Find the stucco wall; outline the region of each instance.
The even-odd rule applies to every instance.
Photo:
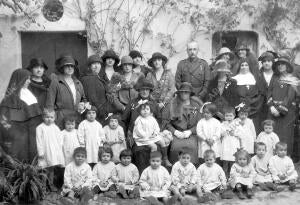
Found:
[[[83,20],[86,10],[86,0],[74,1],[76,0],[68,0],[64,2],[64,15],[58,22],[48,22],[43,16],[40,11],[37,11],[37,15],[35,17],[36,23],[32,23],[29,25],[23,25],[27,18],[12,15],[12,12],[5,8],[0,7],[0,31],[2,35],[0,39],[0,78],[1,82],[0,87],[0,95],[3,96],[5,90],[11,74],[14,69],[21,67],[21,48],[20,31],[40,31],[44,32],[65,31],[76,31],[85,30],[85,24]],[[168,50],[160,48],[160,41],[155,37],[159,32],[166,33],[173,33],[174,43],[174,47],[177,52],[169,59],[168,66],[175,74],[177,62],[186,57],[186,44],[190,39],[190,34],[192,30],[191,25],[178,23],[179,19],[177,19],[175,14],[170,13],[168,14],[161,12],[151,24],[151,28],[153,32],[152,37],[146,38],[141,48],[145,57],[145,61],[150,58],[152,53],[159,50],[168,56]],[[199,42],[200,48],[199,57],[203,58],[209,62],[213,56],[212,55],[212,34],[205,31],[198,33],[196,40]],[[237,30],[252,30],[253,19],[246,16],[241,19],[241,23]],[[259,36],[259,53],[271,48],[271,47],[263,34],[256,30]],[[293,44],[298,41],[297,36],[299,35],[299,31],[294,31],[289,32],[289,39]],[[88,46],[88,55],[92,54],[93,50]],[[132,11],[132,15],[137,15],[139,11]],[[127,53],[126,49],[119,54],[123,55]],[[206,5],[207,0],[203,0],[203,4]],[[37,24],[44,25],[39,27]],[[113,37],[118,39],[118,36]],[[101,6],[96,4],[97,7]],[[76,2],[81,4],[75,4]]]

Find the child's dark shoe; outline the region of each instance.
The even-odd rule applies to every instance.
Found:
[[[284,188],[277,185],[277,184],[270,182],[266,182],[268,183],[265,183],[269,190],[273,191],[280,192],[284,190]]]
[[[126,192],[125,188],[122,186],[119,187],[119,192],[124,199],[130,198],[129,197]]]
[[[108,192],[104,192],[104,196],[107,197],[112,198],[116,198],[117,196],[117,195],[116,191],[106,191]]]
[[[254,193],[252,189],[248,188],[247,189],[246,194],[247,198],[252,198],[254,195]]]
[[[232,190],[230,189],[226,190],[222,191],[221,190],[220,195],[222,199],[230,199],[234,198],[234,194]]]
[[[179,196],[177,195],[172,196],[167,202],[167,205],[172,205],[176,204],[179,198]]]
[[[210,201],[209,196],[207,194],[203,194],[203,196],[198,197],[198,203],[206,203]]]
[[[236,196],[237,195],[239,199],[246,199],[247,198],[242,191],[243,190],[237,190]]]
[[[289,183],[289,189],[290,191],[294,191],[296,188],[296,183]]]

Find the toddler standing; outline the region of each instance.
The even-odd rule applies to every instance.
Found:
[[[112,149],[113,153],[113,161],[116,163],[120,162],[119,156],[121,151],[125,149],[126,149],[125,135],[124,132],[123,128],[119,125],[119,120],[120,120],[119,116],[115,114],[109,113],[108,118],[107,117],[109,124],[105,126],[104,127],[104,132],[105,136],[104,143],[108,144]]]
[[[87,163],[88,163],[93,167],[98,161],[98,153],[99,147],[103,145],[104,137],[105,139],[104,132],[104,131],[101,124],[96,120],[96,114],[97,110],[95,106],[90,106],[86,111],[86,119],[81,122],[78,127],[78,137],[80,145],[85,147],[87,151]]]
[[[242,103],[241,104],[237,106],[238,117],[239,118],[235,120],[240,124],[239,129],[239,134],[241,138],[241,148],[245,149],[248,153],[248,154],[253,155],[254,153],[254,143],[256,139],[256,133],[254,124],[252,120],[248,118],[249,107],[246,105]]]
[[[179,151],[179,161],[178,161],[173,165],[171,173],[171,177],[172,183],[170,189],[175,196],[180,200],[182,200],[186,193],[191,193],[196,190],[196,186],[197,174],[195,166],[190,162],[191,158],[190,152],[186,149],[182,149],[184,150]]]
[[[63,143],[63,138],[62,140],[61,132],[57,125],[54,123],[55,119],[55,111],[52,109],[44,109],[43,114],[43,120],[44,122],[37,126],[36,131],[36,138],[38,157],[38,163],[40,167],[45,168],[49,171],[49,180],[52,187],[54,176],[54,170],[57,170],[57,166],[64,166],[65,164],[64,156],[62,147]],[[53,186],[52,189],[56,190]]]
[[[69,164],[73,159],[73,153],[75,149],[76,148],[80,146],[79,143],[77,134],[77,130],[75,129],[75,125],[77,117],[73,115],[66,115],[64,119],[64,124],[65,128],[61,133],[63,140],[63,149],[65,160],[65,165]]]
[[[221,125],[221,158],[223,166],[226,176],[229,176],[230,170],[235,160],[234,155],[241,145],[240,138],[238,130],[239,130],[239,124],[238,122],[234,120],[235,116],[235,109],[232,107],[225,107],[224,110],[224,114],[225,120]]]
[[[266,146],[266,154],[268,159],[274,155],[275,144],[279,142],[279,138],[276,133],[273,132],[274,122],[273,120],[266,120],[262,122],[263,128],[265,130],[261,132],[258,136],[256,141],[259,142],[263,142]]]
[[[66,166],[64,176],[64,183],[62,193],[63,196],[65,196],[69,197],[73,199],[75,197],[80,198],[84,196],[82,195],[89,194],[91,195],[92,177],[92,171],[90,166],[86,163],[86,159],[87,153],[85,148],[81,147],[77,147],[74,151],[73,156],[73,161]]]
[[[198,145],[199,149],[198,150],[198,155],[200,159],[200,163],[204,161],[204,152],[211,149],[215,152],[216,158],[219,158],[220,156],[221,140],[220,142],[221,132],[221,124],[218,120],[213,117],[216,113],[217,109],[216,105],[212,103],[207,103],[202,106],[204,117],[197,124],[196,130],[199,138]]]
[[[122,196],[124,198],[135,198],[139,197],[139,188],[138,184],[139,178],[139,172],[137,168],[134,164],[131,163],[132,159],[132,154],[131,150],[127,149],[126,149],[122,151],[121,152],[119,157],[120,159],[120,163],[116,165],[115,169],[113,170],[112,177],[113,182],[118,185],[117,186],[118,191]]]
[[[151,107],[149,103],[147,102],[146,102],[140,105],[140,114],[135,121],[134,126],[133,133],[133,137],[135,141],[137,146],[141,146],[145,145],[149,147],[151,150],[151,152],[157,151],[157,143],[161,148],[162,155],[163,159],[163,162],[166,166],[170,167],[173,165],[169,162],[167,152],[168,154],[168,147],[163,137],[161,136],[163,136],[160,132],[160,128],[158,124],[151,111]]]
[[[275,155],[270,158],[269,165],[270,171],[273,179],[276,184],[288,184],[291,191],[294,191],[296,187],[296,184],[298,176],[297,172],[295,169],[293,162],[290,157],[287,156],[287,144],[283,142],[278,142],[275,146],[275,151],[276,155]]]
[[[250,198],[254,195],[252,190],[253,186],[254,178],[256,174],[254,169],[251,163],[251,159],[249,154],[246,150],[242,149],[241,149],[236,152],[235,157],[235,162],[231,168],[229,182],[232,188],[236,190],[237,194],[237,196],[241,199],[245,199],[246,197]],[[246,195],[245,197],[244,192],[244,190]]]

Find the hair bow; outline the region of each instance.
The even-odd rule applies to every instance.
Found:
[[[107,117],[104,119],[106,120],[114,114],[112,113],[108,113]]]
[[[86,102],[84,105],[87,110],[90,110],[92,106],[91,105],[89,102]]]
[[[211,102],[205,102],[200,109],[200,113],[203,113],[204,107],[209,104],[211,104]]]
[[[243,102],[239,104],[240,105],[235,106],[235,109],[238,111],[240,111],[241,108],[245,107],[246,104]]]
[[[142,100],[142,99],[138,101],[138,105],[134,108],[137,108],[142,105],[148,102],[150,100],[144,99],[146,100]]]

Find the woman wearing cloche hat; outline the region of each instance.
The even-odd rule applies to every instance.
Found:
[[[60,128],[63,128],[63,120],[64,116],[70,114],[74,114],[78,115],[77,109],[80,102],[85,100],[85,96],[83,87],[81,83],[75,76],[76,70],[78,73],[78,62],[70,55],[65,55],[57,59],[55,63],[58,73],[56,77],[54,77],[50,85],[48,94],[47,98],[46,107],[50,108],[55,109],[57,116],[56,120],[57,124]]]
[[[106,83],[107,84],[109,83],[114,73],[117,72],[118,68],[118,65],[120,61],[119,57],[114,50],[110,49],[105,51],[101,58],[102,58],[103,64],[103,69],[101,69],[99,74],[100,78],[102,78]]]

